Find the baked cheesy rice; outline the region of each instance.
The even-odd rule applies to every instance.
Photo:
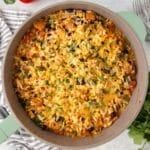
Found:
[[[135,57],[130,44],[126,38],[111,20],[99,15],[92,11],[74,10],[60,10],[41,18],[33,23],[32,27],[25,33],[16,51],[14,59],[14,69],[13,84],[15,88],[15,91],[20,101],[28,115],[34,122],[42,128],[60,134],[73,137],[83,137],[100,133],[105,128],[109,127],[121,114],[125,109],[129,102],[133,91],[136,85],[136,72]]]

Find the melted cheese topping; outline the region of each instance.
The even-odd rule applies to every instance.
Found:
[[[56,133],[65,135],[82,137],[97,134],[101,132],[103,128],[109,127],[120,115],[124,110],[129,102],[133,91],[136,85],[136,77],[135,57],[132,49],[129,43],[120,30],[116,27],[112,21],[91,11],[75,10],[62,10],[43,17],[35,22],[33,24],[23,37],[16,51],[16,54],[14,58],[14,74],[13,81],[16,93],[25,110],[31,119],[38,125],[47,130],[50,130]]]

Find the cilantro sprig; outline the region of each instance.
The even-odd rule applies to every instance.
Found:
[[[142,109],[140,113],[136,119],[129,128],[129,136],[133,138],[135,144],[143,144],[142,148],[140,148],[140,150],[144,149],[144,146],[145,144],[150,142],[150,72],[149,74],[149,85],[146,98],[145,102]]]

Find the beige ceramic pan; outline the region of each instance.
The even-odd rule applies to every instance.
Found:
[[[148,81],[148,69],[146,60],[143,48],[137,36],[125,20],[124,20],[115,13],[99,5],[93,3],[80,1],[65,1],[67,2],[58,3],[43,9],[28,19],[16,33],[8,47],[7,52],[4,59],[3,70],[3,85],[5,96],[14,115],[20,123],[21,126],[27,130],[33,135],[50,144],[65,148],[66,149],[81,149],[93,147],[103,144],[111,140],[117,136],[123,131],[134,121],[140,110],[143,104],[147,89]],[[62,9],[77,9],[92,10],[108,18],[111,18],[115,23],[122,31],[126,36],[131,43],[134,50],[136,56],[137,68],[137,86],[129,103],[129,104],[118,120],[109,128],[103,130],[101,134],[94,137],[90,137],[77,139],[72,138],[55,134],[51,132],[45,131],[40,128],[33,123],[27,115],[19,103],[16,95],[13,88],[12,81],[12,71],[13,57],[18,44],[21,38],[26,31],[32,24],[35,20],[47,14]]]

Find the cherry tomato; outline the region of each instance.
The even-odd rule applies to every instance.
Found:
[[[34,1],[32,0],[20,0],[21,2],[28,3]]]

